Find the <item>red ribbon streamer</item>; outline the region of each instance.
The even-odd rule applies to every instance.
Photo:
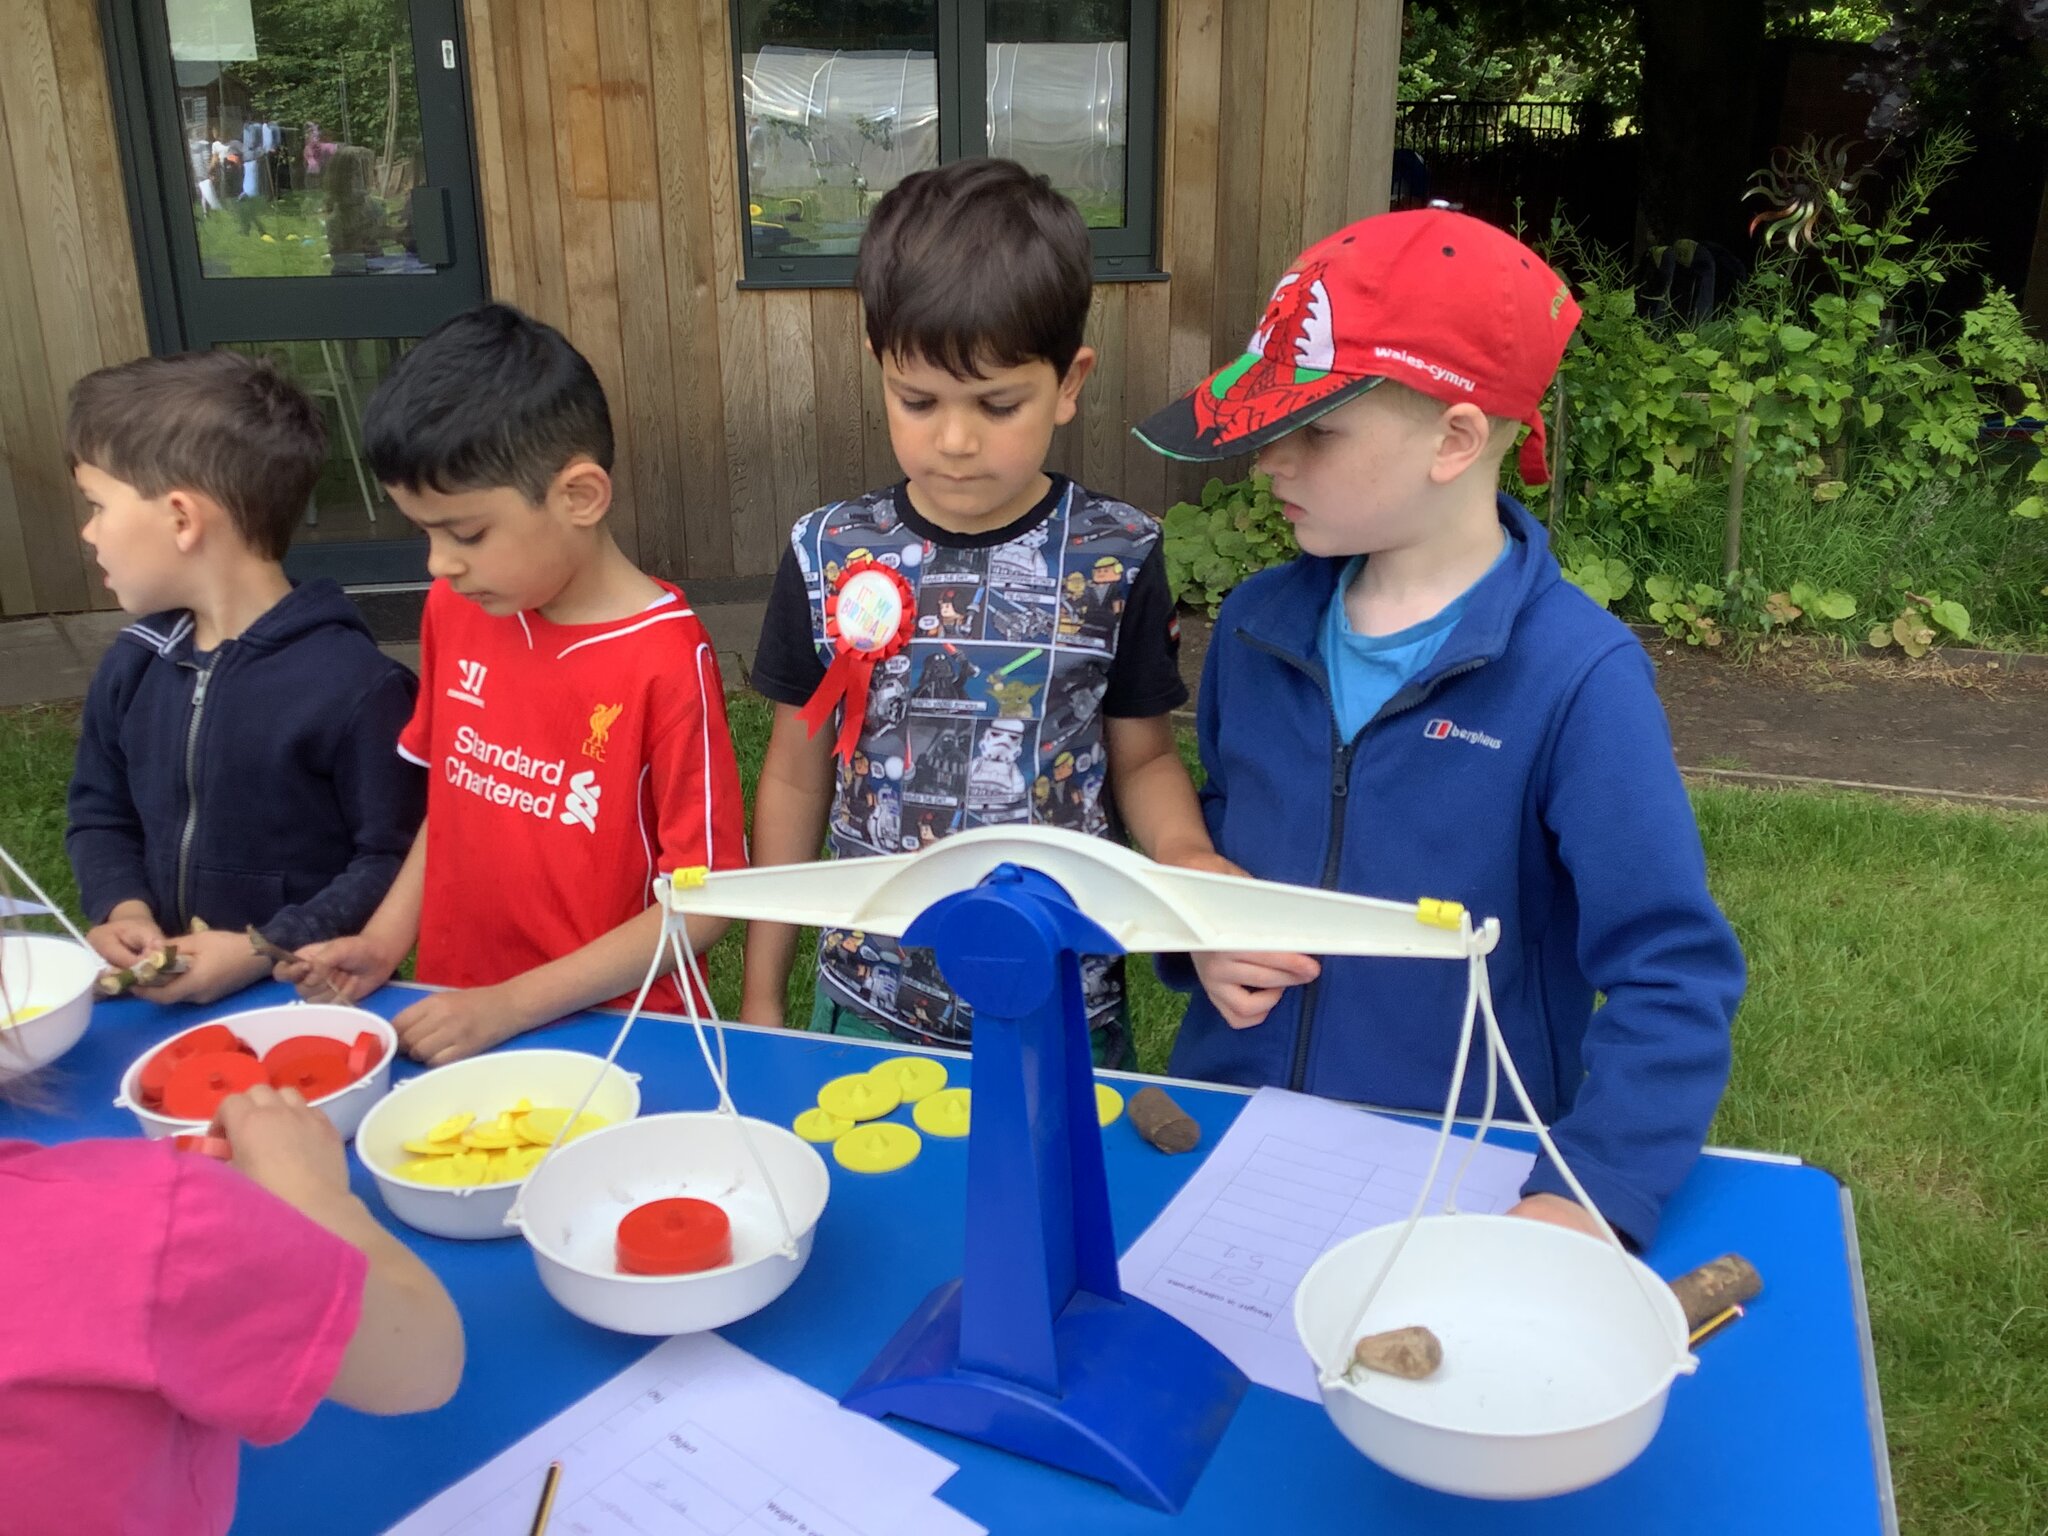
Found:
[[[911,637],[916,619],[914,591],[898,570],[876,561],[863,559],[848,564],[825,599],[825,630],[836,651],[821,683],[800,712],[811,736],[815,736],[838,706],[844,705],[833,754],[848,762],[856,750],[865,716],[875,663],[899,652]],[[838,613],[841,593],[855,576],[873,571],[887,578],[897,590],[899,615],[895,631],[862,647],[842,632]]]

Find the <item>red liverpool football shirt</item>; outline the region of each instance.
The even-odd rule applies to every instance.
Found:
[[[495,618],[437,581],[429,592],[421,632],[421,689],[398,750],[429,770],[425,887],[417,966],[420,981],[455,987],[489,986],[571,953],[649,906],[653,878],[678,867],[732,868],[745,865],[743,805],[715,652],[680,590],[661,582],[665,597],[639,614],[604,624],[562,626],[533,611]],[[648,995],[649,1008],[680,1010],[680,992],[665,978]]]

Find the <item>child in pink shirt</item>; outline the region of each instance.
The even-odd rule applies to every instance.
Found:
[[[50,1147],[0,1139],[0,1358],[0,1436],[8,1494],[0,1512],[0,1536],[65,1532],[179,1536],[225,1533],[234,1513],[239,1441],[270,1445],[296,1432],[324,1397],[374,1414],[420,1411],[444,1404],[458,1385],[464,1357],[461,1323],[441,1283],[350,1194],[341,1143],[329,1122],[291,1090],[258,1087],[224,1102],[215,1131],[233,1149],[231,1166],[159,1141],[88,1141]]]

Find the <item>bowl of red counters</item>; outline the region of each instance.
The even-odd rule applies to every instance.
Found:
[[[137,1057],[124,1074],[116,1104],[131,1111],[148,1138],[204,1133],[223,1099],[259,1084],[293,1089],[327,1116],[345,1140],[352,1136],[370,1107],[388,1092],[397,1036],[386,1019],[365,1009],[340,1005],[296,1003],[237,1012],[183,1031]]]

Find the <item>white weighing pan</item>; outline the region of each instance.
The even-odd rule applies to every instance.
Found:
[[[283,1040],[301,1035],[329,1036],[349,1043],[366,1030],[379,1040],[382,1053],[377,1067],[356,1082],[311,1102],[327,1116],[345,1140],[353,1135],[370,1107],[388,1091],[397,1038],[388,1020],[368,1010],[343,1005],[294,1003],[228,1014],[189,1025],[150,1045],[124,1072],[115,1104],[132,1112],[147,1137],[156,1139],[176,1134],[204,1133],[206,1123],[169,1117],[141,1105],[137,1082],[148,1061],[165,1043],[207,1023],[225,1026],[261,1056]]]
[[[1489,1499],[1530,1499],[1565,1493],[1599,1482],[1632,1462],[1659,1427],[1672,1380],[1682,1370],[1671,1341],[1686,1330],[1679,1298],[1653,1272],[1594,1237],[1524,1218],[1463,1214],[1422,1218],[1367,1314],[1354,1330],[1355,1310],[1402,1232],[1401,1222],[1371,1229],[1333,1247],[1312,1266],[1295,1293],[1295,1326],[1318,1371],[1349,1361],[1357,1337],[1414,1324],[1430,1328],[1442,1343],[1443,1363],[1431,1377],[1416,1382],[1358,1369],[1323,1389],[1323,1403],[1338,1429],[1367,1457],[1398,1476],[1446,1493]]]
[[[562,1145],[528,1177],[514,1218],[531,1246],[542,1284],[567,1311],[600,1327],[631,1334],[666,1336],[718,1328],[759,1311],[786,1291],[804,1269],[829,1190],[829,1175],[816,1150],[781,1125],[744,1118],[718,1112],[659,1114],[611,1126]],[[616,1234],[620,1220],[641,1203],[672,1197],[694,1197],[720,1205],[731,1222],[734,1262],[719,1269],[663,1277],[622,1274],[616,1265]],[[795,1254],[784,1253],[785,1227],[761,1174],[764,1169],[787,1217]]]

